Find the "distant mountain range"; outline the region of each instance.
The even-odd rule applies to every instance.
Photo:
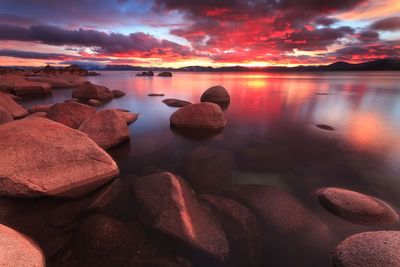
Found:
[[[290,67],[279,66],[259,67],[230,66],[224,67],[217,67],[191,66],[179,68],[146,67],[127,65],[91,65],[86,63],[81,65],[78,63],[81,67],[90,70],[102,70],[119,71],[123,70],[132,71],[146,71],[150,70],[155,71],[177,71],[200,72],[298,72],[331,71],[400,71],[400,58],[387,58],[383,59],[354,64],[345,62],[338,62],[328,65],[314,65]],[[19,67],[17,68],[30,69],[34,69],[31,67]]]

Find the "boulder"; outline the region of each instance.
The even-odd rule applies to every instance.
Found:
[[[36,117],[32,117],[10,122],[0,126],[0,163],[0,185],[0,195],[19,197],[34,197],[42,195],[74,197],[78,197],[84,195],[110,180],[120,173],[117,166],[108,154],[83,133],[47,119]]]
[[[127,124],[128,125],[134,122],[139,118],[139,114],[132,113],[128,111],[120,110],[122,109],[115,109],[121,117]]]
[[[32,266],[37,267],[41,267],[46,265],[45,258],[42,251],[36,243],[32,240],[26,236],[4,225],[0,224],[0,266],[30,267]]]
[[[202,95],[201,98],[201,102],[210,102],[218,104],[229,104],[230,102],[230,98],[229,94],[225,88],[221,86],[213,86],[205,91]]]
[[[0,125],[1,125],[8,122],[13,121],[13,118],[11,114],[6,110],[0,106]]]
[[[398,215],[392,208],[392,207],[383,201],[374,197],[356,192],[340,188],[330,187],[319,189],[316,193],[321,204],[334,214],[354,223],[363,224],[387,224],[396,222],[400,219]]]
[[[182,242],[190,247],[194,248],[221,262],[225,262],[229,255],[229,244],[223,230],[215,217],[209,211],[208,207],[199,202],[198,199],[188,184],[182,179],[168,172],[163,172],[140,178],[134,181],[134,194],[141,221],[149,226]]]
[[[85,82],[85,83],[81,85],[74,89],[72,96],[73,98],[84,99],[82,100],[96,99],[101,101],[105,101],[113,99],[113,93],[107,88],[103,86],[93,84],[89,82]]]
[[[147,71],[147,72],[138,73],[134,76],[154,76],[154,73],[151,71]]]
[[[176,99],[166,99],[162,101],[162,102],[171,107],[183,107],[191,104],[192,103],[187,101]]]
[[[254,266],[252,267],[260,266],[262,253],[262,235],[256,217],[244,206],[234,200],[219,196],[213,195],[201,195],[200,197],[207,202],[210,207],[216,212],[221,222],[225,232],[229,240],[233,258],[232,261],[234,266]]]
[[[321,129],[331,131],[336,130],[331,126],[322,124],[319,124],[315,126]]]
[[[1,92],[0,93],[0,107],[1,107],[12,115],[14,119],[16,119],[24,117],[27,115],[28,115],[28,111],[23,107],[20,104],[16,103],[11,96],[5,93]]]
[[[27,80],[36,82],[45,83],[49,84],[53,90],[54,89],[69,88],[74,86],[76,85],[69,80],[65,79],[64,79],[58,75],[48,75],[40,77],[27,78]]]
[[[89,99],[88,102],[89,105],[94,106],[98,106],[102,104],[102,102],[96,99]]]
[[[156,76],[167,77],[172,77],[172,73],[170,72],[162,72],[160,73]]]
[[[34,112],[36,113],[32,113],[27,116],[28,117],[39,117],[46,118],[47,114],[47,112]]]
[[[364,266],[362,267],[400,266],[400,231],[378,231],[374,232],[367,232],[353,235],[347,238],[334,248],[332,253],[333,265],[337,267]]]
[[[112,90],[113,95],[115,98],[119,98],[124,96],[126,95],[125,92],[124,92],[120,90]]]
[[[48,112],[48,110],[54,105],[52,104],[48,104],[46,105],[42,105],[32,106],[32,107],[28,109],[29,113],[42,112]]]
[[[87,119],[80,125],[79,130],[85,133],[101,147],[104,149],[110,148],[122,142],[130,139],[129,129],[127,126],[127,124],[117,111],[111,109],[107,109],[99,112],[95,114]]]
[[[30,81],[25,80],[23,81],[18,81],[14,83],[13,89],[16,95],[19,96],[34,96],[50,94],[51,92],[51,87],[50,85],[46,83]]]
[[[76,129],[80,126],[83,121],[92,116],[96,113],[96,109],[87,105],[72,101],[70,102],[65,102],[54,104],[48,111],[46,117],[52,120],[63,124],[69,127]]]
[[[219,148],[207,146],[202,146],[195,149],[188,154],[186,158],[186,170],[187,174],[186,178],[197,192],[213,192],[218,191],[219,188],[225,181],[229,179],[233,166],[233,155],[227,150]]]
[[[188,105],[179,109],[172,114],[170,120],[171,125],[179,129],[186,129],[207,130],[218,131],[222,130],[225,126],[227,121],[221,107],[215,104],[206,102],[208,103],[201,103]]]

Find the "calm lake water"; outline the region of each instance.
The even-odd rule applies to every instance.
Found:
[[[118,164],[123,175],[132,173],[138,176],[166,170],[180,175],[185,179],[187,155],[197,147],[204,146],[223,148],[234,155],[234,166],[229,175],[231,184],[260,184],[271,185],[287,191],[303,203],[327,225],[330,235],[313,237],[306,242],[314,242],[314,250],[302,250],[304,241],[290,236],[273,239],[278,248],[263,260],[273,266],[331,266],[330,250],[342,240],[353,233],[381,229],[400,229],[400,225],[380,226],[364,226],[351,223],[331,214],[318,203],[314,193],[319,187],[332,186],[342,187],[379,197],[400,208],[400,72],[338,72],[306,73],[206,73],[174,72],[172,78],[156,77],[135,77],[131,71],[103,71],[101,76],[88,78],[91,82],[127,92],[125,97],[115,99],[97,109],[122,108],[141,115],[138,120],[130,126],[131,140],[109,151]],[[208,88],[215,85],[225,86],[231,97],[231,103],[225,111],[228,123],[221,133],[209,139],[194,139],[177,134],[170,129],[169,117],[176,109],[167,106],[161,101],[166,98],[176,98],[198,103],[202,93]],[[24,106],[60,102],[71,98],[72,89],[53,90],[53,95],[46,98],[26,100]],[[317,128],[315,124],[326,124],[334,127],[336,131],[328,131]],[[298,245],[296,250],[285,251],[285,242]],[[148,97],[148,93],[163,93],[166,97]]]

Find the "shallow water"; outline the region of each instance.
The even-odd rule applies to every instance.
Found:
[[[202,73],[174,72],[172,78],[162,77],[134,77],[131,72],[119,71],[103,71],[102,76],[88,77],[91,82],[127,92],[125,97],[115,99],[97,109],[122,108],[140,114],[140,118],[130,126],[131,140],[108,151],[117,162],[122,174],[133,174],[140,176],[164,170],[178,174],[184,178],[187,174],[187,155],[197,147],[206,146],[223,148],[234,156],[234,167],[228,175],[231,183],[244,184],[262,184],[275,186],[289,192],[303,203],[327,225],[327,230],[316,236],[310,236],[305,239],[297,236],[276,236],[265,227],[266,235],[271,234],[271,243],[266,247],[272,255],[264,255],[264,263],[273,266],[331,266],[330,251],[335,245],[350,234],[377,229],[399,229],[400,225],[372,227],[353,224],[331,214],[320,205],[313,193],[316,189],[326,186],[344,187],[381,198],[396,206],[400,206],[400,78],[399,72],[340,72],[318,73]],[[195,139],[179,135],[170,129],[169,117],[176,109],[167,106],[160,101],[166,98],[176,98],[198,103],[203,90],[215,85],[222,85],[230,92],[231,103],[225,111],[228,123],[221,133],[208,139]],[[52,97],[24,100],[24,106],[59,102],[71,98],[72,89],[53,90]],[[333,126],[336,131],[327,131],[316,127],[317,123]],[[163,93],[165,97],[148,97],[149,93]],[[286,244],[293,248],[286,250]]]

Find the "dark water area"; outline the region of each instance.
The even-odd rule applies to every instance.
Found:
[[[98,76],[89,78],[90,82],[126,92],[126,96],[113,100],[97,109],[120,108],[140,114],[139,120],[130,125],[131,140],[108,151],[117,163],[123,180],[132,175],[138,177],[161,171],[168,171],[190,181],[191,168],[198,168],[200,173],[210,166],[221,163],[221,169],[227,169],[228,182],[234,184],[259,184],[277,187],[289,193],[306,206],[321,222],[322,228],[316,225],[311,234],[299,231],[295,234],[280,234],[267,225],[260,225],[264,235],[263,266],[332,266],[330,252],[338,243],[351,234],[372,230],[389,229],[400,230],[400,224],[369,226],[354,224],[332,214],[320,205],[314,193],[318,188],[330,186],[342,187],[380,198],[400,208],[400,76],[398,72],[346,72],[269,74],[265,73],[197,73],[175,72],[172,78],[162,77],[134,77],[131,72],[110,71]],[[196,139],[178,134],[170,128],[169,117],[177,108],[168,107],[161,101],[166,98],[176,98],[198,103],[202,93],[208,88],[215,85],[225,86],[231,97],[231,104],[224,110],[228,123],[221,133],[206,139]],[[192,152],[202,147],[222,149],[233,157],[232,168],[225,168],[223,160],[216,158],[193,162]],[[25,100],[23,104],[27,107],[40,104],[56,103],[71,98],[72,89],[54,90],[50,97]],[[136,216],[128,213],[133,203],[121,203],[125,211],[117,216],[128,223]],[[206,187],[200,182],[194,188],[206,193],[213,190]],[[332,126],[335,130],[328,131],[315,126],[320,124]],[[60,258],[65,257],[65,248],[55,256]],[[148,97],[152,94],[165,94],[165,97]],[[60,264],[58,259],[50,263],[55,266]],[[207,176],[203,183],[207,186]]]

